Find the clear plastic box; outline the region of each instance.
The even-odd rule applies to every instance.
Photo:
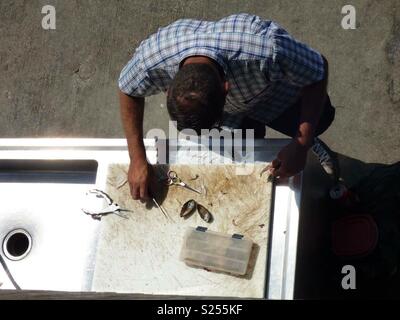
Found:
[[[253,245],[252,241],[244,238],[240,235],[229,235],[217,232],[208,231],[207,228],[200,227],[196,228],[190,228],[186,231],[181,252],[180,259],[190,266],[201,267],[211,271],[218,271],[228,273],[235,275],[245,275],[247,270],[248,265]]]

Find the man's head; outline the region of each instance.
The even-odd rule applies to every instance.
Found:
[[[168,111],[172,120],[176,121],[179,132],[180,131],[188,128],[193,129],[199,134],[201,129],[209,129],[222,120],[223,109],[227,92],[227,85],[222,76],[218,71],[217,67],[211,61],[208,63],[188,63],[183,65],[172,82],[168,91],[167,102]]]

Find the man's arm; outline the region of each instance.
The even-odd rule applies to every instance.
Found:
[[[148,199],[148,191],[150,175],[150,167],[147,161],[145,149],[143,141],[143,124],[144,102],[144,98],[138,98],[129,96],[119,90],[120,109],[122,122],[127,140],[130,159],[131,160],[128,175],[128,179],[132,196],[135,200],[139,199],[146,200]]]
[[[289,144],[281,150],[276,159],[273,161],[270,169],[272,174],[277,177],[283,178],[292,176],[304,169],[306,163],[307,153],[309,149],[313,144],[315,133],[327,96],[327,88],[329,72],[328,71],[328,61],[322,56],[324,63],[324,78],[320,81],[304,87],[301,92],[301,113],[298,131],[297,134]]]
[[[315,133],[327,96],[327,89],[329,72],[328,63],[324,56],[322,56],[324,63],[324,68],[325,74],[324,78],[320,81],[303,88],[302,92],[300,125],[296,139],[300,144],[308,149],[312,146],[314,142]]]

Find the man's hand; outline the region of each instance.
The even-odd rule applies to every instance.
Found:
[[[134,200],[139,200],[146,201],[150,198],[149,194],[150,194],[149,190],[151,182],[152,176],[152,166],[148,163],[146,159],[137,159],[131,161],[128,173],[128,180],[131,194]]]
[[[304,169],[306,162],[308,147],[301,145],[295,138],[291,142],[280,151],[277,157],[268,168],[271,174],[275,177],[283,178],[287,178],[295,175]]]

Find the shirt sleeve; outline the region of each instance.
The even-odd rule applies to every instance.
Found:
[[[302,87],[321,81],[324,77],[325,73],[324,66],[324,62],[321,54],[305,44],[296,40],[287,32],[282,28],[278,28],[273,37],[272,62],[269,68],[269,73],[268,75],[271,81],[285,80],[295,86]]]
[[[157,86],[154,85],[142,61],[142,58],[139,50],[137,50],[133,57],[123,69],[121,72],[118,82],[119,87],[121,91],[130,96],[139,97],[144,97],[152,95],[157,93],[160,91]]]

